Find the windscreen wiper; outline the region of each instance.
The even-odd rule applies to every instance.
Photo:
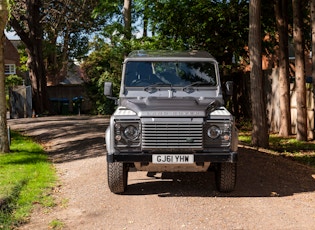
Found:
[[[172,84],[161,82],[157,82],[159,83],[155,83],[151,85],[145,87],[144,90],[148,92],[151,92],[157,89],[155,88],[158,87],[168,86],[172,87]]]
[[[198,81],[196,82],[194,82],[183,87],[183,91],[187,92],[191,91],[191,87],[196,86],[202,86],[206,85],[206,86],[208,85],[209,86],[211,85],[210,82]]]

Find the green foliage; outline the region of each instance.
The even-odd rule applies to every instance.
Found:
[[[101,34],[104,38],[103,41],[98,41],[99,44],[95,45],[95,50],[103,46],[103,43],[107,43],[113,54],[122,56],[132,50],[143,49],[153,50],[156,49],[171,49],[178,50],[197,49],[209,51],[219,62],[223,77],[230,76],[233,72],[240,71],[240,63],[249,64],[248,50],[246,49],[248,41],[249,9],[249,0],[216,1],[200,0],[201,1],[179,0],[170,0],[154,1],[136,0],[132,1],[132,21],[134,37],[130,40],[126,40],[122,15],[123,5],[123,1],[116,1],[102,0],[94,10],[94,15],[102,15],[107,19]],[[262,37],[268,34],[270,39],[263,39],[263,50],[264,54],[269,55],[274,53],[274,48],[277,44],[273,0],[266,0],[262,6]],[[109,71],[101,78],[106,79],[112,78],[120,79],[117,73],[120,72],[117,68],[115,73]],[[146,36],[139,38],[139,35],[142,30],[147,30],[150,37]],[[89,86],[97,88],[96,84],[91,81]],[[96,75],[92,78],[100,78],[103,72]],[[105,104],[99,100],[98,107]],[[105,108],[97,110],[104,112]]]
[[[65,222],[60,221],[62,220],[55,219],[51,221],[49,225],[51,229],[58,230],[64,229],[63,228],[65,224],[63,223]]]
[[[239,141],[244,143],[249,144],[251,143],[251,136],[249,135],[240,135],[239,137]]]
[[[6,87],[12,87],[17,85],[21,85],[23,82],[23,78],[18,76],[19,75],[10,75],[6,77],[5,80]]]
[[[315,151],[315,147],[314,143],[311,142],[299,141],[294,138],[286,138],[280,137],[277,135],[270,135],[270,147],[274,150],[280,152],[286,152],[297,153],[305,151]]]
[[[280,137],[280,136],[273,134],[269,136],[269,149],[276,152],[278,154],[289,158],[310,166],[315,167],[315,143],[310,141],[308,142],[303,141],[299,141],[293,136],[289,138]],[[239,138],[240,139],[238,140],[247,145],[251,145],[251,132],[248,132],[245,128],[245,132],[241,131]]]
[[[124,58],[124,54],[131,48],[132,50],[147,49],[153,50],[156,49],[182,49],[184,46],[180,40],[176,41],[172,40],[169,41],[156,38],[151,38],[133,39],[128,42],[126,41],[122,41],[115,36],[111,41],[111,45],[98,38],[91,44],[94,48],[94,50],[84,62],[82,66],[85,72],[87,78],[85,81],[85,85],[88,92],[88,95],[94,105],[95,110],[92,113],[99,114],[112,114],[115,105],[113,100],[105,98],[104,93],[104,82],[108,81],[113,82],[113,94],[117,97],[119,93],[122,70],[122,63]]]
[[[114,86],[114,95],[118,95],[121,73],[121,64],[123,60],[122,52],[112,47],[106,43],[98,41],[94,44],[96,49],[91,53],[82,66],[84,70],[87,77],[85,85],[88,92],[89,97],[94,105],[94,113],[99,114],[112,114],[114,107],[114,100],[106,99],[103,92],[104,88],[103,87],[105,81],[109,81],[113,82]]]
[[[133,51],[134,50],[142,50],[140,49],[147,50],[185,50],[185,44],[183,40],[179,39],[175,40],[176,39],[169,39],[161,37],[156,36],[154,37],[145,37],[137,39],[133,39],[130,41],[130,45]]]
[[[151,20],[157,34],[168,39],[181,39],[186,46],[186,49],[199,49],[206,50],[213,54],[220,62],[231,63],[233,55],[242,56],[244,46],[246,45],[248,38],[248,1],[212,1],[202,0],[197,2],[188,0],[175,1],[169,0],[167,1],[158,1],[154,3],[148,9],[146,13]]]
[[[25,46],[26,45],[22,44],[18,46],[18,51],[20,58],[20,62],[21,66],[19,67],[18,67],[21,72],[25,73],[29,71],[27,64],[28,58],[27,52],[26,51]]]
[[[107,19],[113,19],[111,18],[122,16],[121,14],[123,3],[123,1],[122,0],[118,1],[106,0],[100,0],[99,2],[98,0],[98,5],[94,8],[92,16],[96,17],[100,15],[104,15],[105,14]]]
[[[39,145],[35,143],[30,139],[13,132],[12,135],[11,153],[7,154],[0,154],[0,229],[12,229],[17,226],[26,221],[30,213],[32,207],[34,203],[47,203],[47,196],[48,188],[51,188],[55,184],[56,176],[55,170],[48,161],[47,156]]]

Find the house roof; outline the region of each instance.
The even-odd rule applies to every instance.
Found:
[[[18,63],[20,59],[20,57],[17,48],[18,47],[13,44],[18,44],[13,42],[6,37],[5,41],[4,50],[4,56],[5,60],[10,60]]]

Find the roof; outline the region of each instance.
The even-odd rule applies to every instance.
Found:
[[[212,55],[205,51],[199,51],[195,50],[189,51],[183,51],[165,50],[137,50],[133,51],[127,56],[131,58],[137,57],[141,58],[146,57],[176,57],[183,58],[187,57],[188,58],[192,57],[203,58],[214,58]]]
[[[10,40],[6,37],[5,36],[4,50],[4,56],[5,60],[9,60],[15,62],[16,65],[18,65],[20,59],[20,55],[19,54],[16,45],[15,47],[16,42],[15,44],[12,40]],[[8,64],[14,64],[12,63],[5,63]]]

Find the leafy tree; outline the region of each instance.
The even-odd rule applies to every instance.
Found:
[[[23,82],[23,78],[17,75],[8,75],[10,76],[6,76],[5,81],[5,85],[6,87],[10,87],[18,85],[21,85]]]
[[[99,114],[110,114],[113,112],[114,106],[113,100],[105,98],[103,91],[104,81],[110,81],[114,83],[115,95],[117,95],[119,88],[121,72],[121,64],[123,60],[123,52],[114,48],[108,44],[101,41],[97,39],[94,43],[96,47],[94,51],[89,56],[85,61],[82,66],[86,74],[85,85],[88,92],[89,97],[94,104],[93,108],[95,108],[94,113]]]
[[[224,67],[230,68],[232,64],[233,56],[237,58],[241,56],[245,53],[244,48],[247,44],[248,28],[248,1],[243,0],[239,1],[234,0],[230,1],[213,1],[203,0],[199,1],[181,0],[178,1],[170,0],[164,1],[157,1],[148,5],[147,10],[144,14],[146,14],[151,26],[151,30],[160,37],[172,40],[182,40],[186,45],[186,49],[199,49],[206,50],[213,54]]]
[[[42,1],[38,0],[17,0],[12,7],[11,16],[9,21],[10,25],[14,29],[25,45],[28,56],[28,60],[29,76],[31,81],[32,89],[32,93],[33,107],[36,113],[41,113],[48,110],[47,86],[46,75],[46,71],[44,63],[42,42],[43,40],[43,33],[41,21],[42,17],[41,11],[42,7]]]
[[[46,58],[48,67],[47,71],[48,79],[51,84],[57,84],[66,77],[69,60],[80,59],[86,55],[89,51],[88,42],[90,34],[100,29],[100,27],[104,22],[103,18],[99,17],[92,18],[93,11],[99,1],[87,0],[58,0],[60,1],[43,0],[43,21],[42,19],[45,43],[44,54]]]
[[[28,64],[33,94],[33,105],[38,114],[49,108],[46,90],[47,83],[46,76],[48,75],[50,81],[54,83],[58,82],[66,76],[69,58],[81,58],[88,53],[88,36],[103,23],[99,18],[92,18],[92,12],[98,1],[88,0],[61,0],[57,1],[53,0],[16,0],[13,6],[12,16],[10,20],[10,25],[17,33],[25,45],[28,55]]]
[[[96,12],[101,13],[108,19],[103,35],[108,39],[111,49],[119,47],[120,51],[126,53],[131,49],[145,48],[150,49],[205,49],[214,55],[222,66],[225,74],[229,74],[233,70],[239,70],[238,63],[234,64],[232,60],[242,60],[246,64],[255,61],[255,68],[259,61],[253,60],[254,56],[250,55],[252,60],[248,59],[248,54],[246,50],[249,27],[249,6],[252,2],[247,0],[215,1],[200,0],[202,1],[178,0],[148,1],[144,0],[124,1],[114,1],[102,0]],[[291,130],[290,119],[289,81],[287,45],[288,37],[292,32],[287,29],[292,27],[288,18],[293,18],[291,10],[291,3],[286,0],[267,0],[259,3],[260,12],[260,40],[255,36],[260,45],[259,54],[274,54],[275,46],[280,45],[279,62],[280,72],[281,116],[280,134],[284,136],[289,135]],[[253,110],[258,118],[253,117],[256,136],[254,142],[258,145],[265,145],[268,139],[268,130],[265,116],[260,117],[266,110],[263,90],[261,70],[251,74],[252,90]],[[139,39],[126,36],[126,23],[122,14],[125,2],[129,2],[132,26],[131,31],[135,34],[135,23],[142,19],[143,37]],[[268,34],[269,39],[260,41]],[[308,20],[303,10],[304,21]],[[152,37],[148,37],[148,31],[152,32]],[[252,49],[257,45],[251,44]],[[279,40],[276,39],[279,31]],[[274,8],[269,6],[274,3]],[[259,106],[259,110],[253,109]],[[259,76],[257,80],[253,78]],[[301,28],[306,30],[305,26]],[[252,53],[257,55],[256,51]]]
[[[114,95],[118,96],[121,78],[121,63],[122,63],[127,49],[121,41],[119,37],[113,36],[110,41],[106,42],[102,39],[98,38],[91,44],[94,51],[84,60],[82,67],[86,75],[85,81],[85,85],[88,91],[88,94],[94,106],[95,110],[94,113],[99,114],[110,114],[114,111],[114,106],[113,100],[108,99],[107,100],[103,94],[104,84],[105,81],[111,81],[114,85]],[[143,38],[141,39],[130,39],[128,46],[129,47],[134,50],[143,49],[167,49],[165,48],[181,49],[184,45],[179,42],[162,41],[157,38]]]
[[[107,35],[107,37],[111,40],[119,37],[120,42],[125,48],[125,56],[131,51],[129,42],[132,37],[132,31],[133,15],[132,11],[133,9],[134,1],[130,0],[122,0],[113,2],[108,0],[100,0],[98,5],[94,11],[94,15],[96,16],[100,14],[104,16],[108,20],[104,27],[104,31]]]
[[[251,0],[249,7],[249,40],[248,38],[251,71],[250,75],[251,87],[251,96],[252,118],[253,127],[252,134],[252,144],[255,146],[264,147],[268,147],[269,143],[268,124],[267,126],[266,108],[264,90],[263,84],[262,65],[262,58],[261,43],[262,39],[261,34],[261,0]]]
[[[6,116],[7,110],[6,105],[5,86],[4,55],[4,44],[5,38],[4,33],[4,29],[6,25],[8,18],[8,4],[7,0],[0,0],[0,153],[6,153],[10,151],[9,146],[8,136],[7,133],[7,123]]]

